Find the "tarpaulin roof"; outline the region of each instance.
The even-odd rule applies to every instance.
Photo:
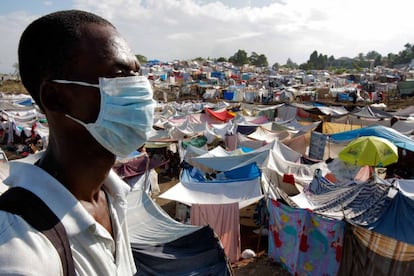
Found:
[[[218,171],[226,171],[246,165],[255,162],[260,165],[264,162],[273,146],[275,145],[272,143],[264,146],[260,148],[250,152],[242,154],[238,153],[237,155],[220,156],[214,156],[210,153],[211,154],[206,154],[196,157],[192,157],[191,161],[208,167],[214,169]]]
[[[225,156],[215,156],[211,154],[206,154],[196,157],[192,157],[191,160],[192,162],[200,164],[219,171],[226,171],[234,169],[254,162],[260,166],[263,164],[268,157],[270,152],[273,151],[282,156],[287,160],[295,162],[300,158],[301,154],[293,150],[279,141],[272,141],[274,142],[265,145],[255,150],[246,153],[240,154],[240,150],[238,154],[231,155]]]
[[[239,203],[239,209],[243,208],[257,201],[263,197],[261,189],[260,178],[260,172],[255,164],[250,164],[243,169],[239,169],[221,174],[226,179],[220,179],[218,174],[217,179],[209,180],[205,179],[201,173],[195,169],[183,169],[181,180],[182,181],[158,197],[178,201],[188,205],[197,204],[216,204]],[[229,178],[229,177],[240,177],[236,179]]]
[[[206,112],[213,117],[221,121],[227,121],[234,118],[234,115],[227,111],[228,110],[218,111],[214,111],[208,108],[205,108]]]
[[[384,138],[389,140],[399,147],[407,150],[414,151],[414,140],[395,130],[391,128],[379,125],[370,126],[354,130],[333,134],[330,136],[333,142],[340,142],[349,141],[362,136],[376,136]]]
[[[350,115],[352,115],[360,117],[376,119],[380,119],[389,118],[393,117],[393,115],[385,111],[377,109],[367,106],[366,106],[361,109],[354,112],[351,112]]]
[[[414,107],[413,105],[408,107],[407,107],[401,110],[395,111],[397,112],[393,112],[391,113],[395,116],[403,117],[407,117],[413,114],[414,114]]]

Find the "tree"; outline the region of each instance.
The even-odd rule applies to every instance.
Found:
[[[307,63],[308,63],[308,69],[316,69],[316,68],[318,64],[318,53],[315,49],[311,54],[309,59]]]
[[[241,66],[245,64],[249,64],[249,60],[247,54],[247,52],[243,50],[239,49],[234,55],[229,58],[229,61],[233,63],[233,64],[237,66]]]
[[[256,52],[252,52],[250,56],[249,58],[248,56],[249,63],[255,65],[257,62],[259,56]]]
[[[136,54],[138,55],[135,55],[138,60],[140,64],[146,64],[148,61],[146,57],[142,55]]]
[[[16,79],[20,79],[19,65],[20,64],[16,62],[16,63],[13,64],[14,71],[13,75],[14,75],[18,78]]]
[[[295,63],[289,58],[288,58],[286,63],[286,67],[291,69],[295,69],[298,68],[298,65]]]
[[[224,57],[219,57],[217,60],[217,62],[225,62],[228,60]]]
[[[262,54],[260,55],[259,55],[256,66],[261,67],[267,67],[269,65],[267,59],[268,58],[264,55]]]
[[[268,62],[266,56],[262,54],[260,55],[255,52],[252,52],[251,56],[248,58],[251,65],[255,65],[257,67],[266,67],[268,66]]]
[[[333,55],[332,55],[328,58],[328,62],[327,67],[332,67],[334,65],[335,59]]]
[[[373,50],[369,52],[366,55],[366,59],[370,59],[374,60],[378,58],[378,56],[382,57],[380,56],[382,55],[377,52]]]
[[[278,71],[280,67],[280,64],[276,62],[272,65],[272,69],[276,71]]]
[[[374,66],[384,65],[383,64],[383,59],[381,55],[380,55],[376,57],[374,61]]]

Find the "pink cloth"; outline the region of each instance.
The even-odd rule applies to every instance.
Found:
[[[361,168],[356,175],[355,174],[354,180],[358,181],[363,182],[367,181],[372,175],[372,169],[371,167],[366,165],[367,166],[362,166]]]
[[[241,252],[240,227],[239,206],[237,202],[236,203],[224,204],[192,204],[191,209],[191,224],[200,226],[205,225],[210,225],[223,244],[224,250],[231,263],[233,263],[239,260]]]
[[[237,147],[237,136],[235,135],[226,135],[225,137],[225,141],[227,149],[231,151],[236,149]]]

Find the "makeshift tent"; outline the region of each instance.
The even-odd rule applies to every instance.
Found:
[[[254,162],[260,165],[265,161],[271,149],[274,148],[277,142],[273,142],[266,145],[253,151],[246,153],[242,153],[239,149],[235,152],[231,153],[226,156],[217,156],[211,153],[198,156],[199,157],[192,157],[191,161],[195,163],[209,167],[218,171],[226,171],[230,170],[247,165]],[[287,148],[288,147],[280,144],[279,146]]]
[[[218,174],[216,179],[209,180],[204,177],[203,173],[194,168],[192,169],[188,168],[183,170],[180,182],[159,196],[161,198],[177,201],[190,206],[193,204],[225,204],[238,202],[240,209],[245,207],[257,201],[263,197],[261,189],[260,178],[261,173],[253,162],[243,167]]]
[[[293,275],[336,275],[340,264],[343,244],[344,226],[344,222],[331,219],[313,214],[309,210],[290,207],[277,201],[270,199],[267,205],[269,216],[269,255],[275,260],[279,262]]]
[[[341,142],[348,141],[352,140],[361,136],[376,136],[384,138],[390,141],[400,148],[409,150],[414,152],[414,140],[393,129],[389,127],[382,126],[376,125],[378,126],[370,126],[354,130],[337,133],[331,135],[330,137],[333,142]]]
[[[391,118],[393,115],[389,113],[382,110],[377,109],[367,106],[352,112],[350,114],[355,116],[372,119],[380,119]]]
[[[204,225],[208,224],[212,226],[215,232],[219,235],[225,251],[231,262],[237,262],[240,256],[240,241],[239,210],[252,204],[258,201],[263,197],[260,180],[261,173],[255,162],[243,167],[217,174],[217,178],[212,180],[206,179],[203,173],[194,168],[185,168],[182,173],[180,182],[158,197],[177,201],[191,206],[191,224]]]
[[[381,275],[413,275],[414,271],[414,246],[410,244],[404,243],[358,226],[347,224],[344,239],[344,246],[342,256],[341,264],[337,275],[341,276],[358,275],[370,275],[374,276]]]
[[[234,115],[229,112],[226,110],[215,111],[208,108],[206,108],[206,113],[210,115],[212,117],[221,121],[226,122],[229,120],[234,118]]]
[[[223,249],[218,239],[211,228],[207,226],[203,227],[182,224],[174,220],[157,205],[152,200],[143,190],[132,190],[128,196],[128,208],[127,215],[130,239],[134,258],[138,271],[138,275],[231,275],[231,270]]]
[[[304,269],[309,272],[313,269],[327,269],[334,264],[333,260],[326,260],[323,265],[313,265],[312,257],[318,256],[317,260],[321,260],[335,256],[336,260],[340,260],[338,275],[411,275],[414,271],[413,245],[414,241],[411,234],[414,224],[410,216],[401,216],[401,214],[411,214],[414,210],[414,197],[413,180],[396,180],[392,183],[376,178],[363,182],[356,183],[355,181],[332,183],[317,172],[315,178],[308,187],[304,187],[304,192],[285,200],[291,207],[277,203],[277,208],[272,206],[270,219],[269,252],[275,259],[285,265],[294,274],[300,273]],[[304,212],[310,216],[311,228],[322,227],[318,214],[330,218],[332,223],[342,223],[343,219],[348,222],[346,234],[330,242],[330,248],[316,247],[318,251],[309,256],[302,256],[311,250],[311,243],[320,242],[325,235],[332,237],[332,233],[328,228],[323,228],[327,233],[322,232],[312,238],[303,226],[304,219],[291,219]],[[300,240],[296,239],[294,233],[299,233]],[[315,275],[320,275],[322,271],[318,271]],[[308,257],[312,260],[304,262]],[[305,211],[306,208],[313,212]],[[302,239],[305,234],[307,239]],[[298,253],[292,256],[292,252]]]

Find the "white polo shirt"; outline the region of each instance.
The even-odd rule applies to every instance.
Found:
[[[126,211],[127,207],[126,198],[129,188],[112,170],[105,181],[104,189],[108,197],[110,214],[112,223],[114,239],[103,226],[96,222],[81,204],[65,187],[43,170],[36,166],[23,162],[15,161],[10,163],[10,176],[4,180],[4,183],[12,187],[19,186],[31,191],[44,201],[63,223],[67,233],[74,261],[76,274],[86,276],[101,275],[133,275],[136,271],[129,240],[126,221]],[[60,258],[55,248],[46,236],[34,229],[20,217],[0,210],[0,275],[63,275]]]

